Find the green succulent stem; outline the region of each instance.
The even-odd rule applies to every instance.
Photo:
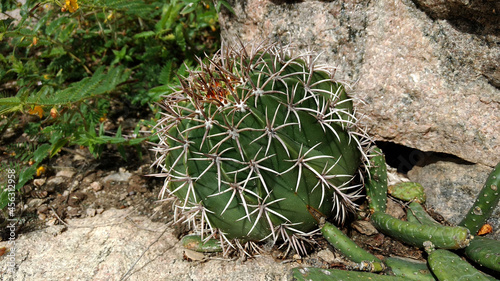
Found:
[[[458,226],[454,227],[437,225],[423,225],[419,223],[414,223],[400,220],[382,212],[376,212],[372,214],[371,220],[375,227],[384,233],[400,240],[406,243],[420,247],[424,247],[424,242],[431,241],[437,248],[450,249],[457,249],[466,247],[472,238],[468,229]]]
[[[176,212],[188,220],[201,220],[204,225],[199,227],[202,231],[217,232],[229,243],[234,240],[242,243],[266,240],[287,242],[303,254],[305,248],[297,248],[298,242],[319,228],[307,209],[310,205],[326,216],[340,222],[357,207],[355,200],[361,197],[361,185],[355,183],[363,162],[367,159],[364,152],[370,141],[358,127],[352,100],[348,97],[343,85],[335,80],[331,68],[316,65],[317,56],[312,53],[293,54],[290,48],[277,45],[249,45],[238,48],[225,46],[212,58],[200,60],[200,70],[190,72],[188,77],[182,80],[180,89],[162,101],[164,118],[159,121],[157,128],[160,141],[154,149],[157,153],[156,165],[163,171],[157,175],[166,178],[161,196],[173,196],[177,198]]]
[[[471,232],[471,233],[476,234],[478,231],[486,221],[490,217],[494,210],[498,205],[500,198],[500,161],[489,175],[483,187],[474,203],[464,218],[458,225],[468,228]]]

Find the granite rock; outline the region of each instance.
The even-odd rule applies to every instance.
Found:
[[[111,209],[93,217],[67,220],[68,226],[57,225],[20,235],[11,244],[7,241],[0,242],[0,248],[6,247],[8,252],[0,257],[0,280],[45,280],[49,281],[68,280],[198,280],[262,280],[271,281],[286,280],[291,268],[298,265],[294,263],[283,264],[275,261],[270,255],[259,256],[246,261],[213,259],[208,258],[197,261],[187,261],[184,257],[184,249],[174,233],[174,228],[159,222],[153,222],[147,217],[133,215],[133,209]],[[11,257],[16,261],[12,264],[16,275],[9,273]]]
[[[358,111],[366,116],[363,121],[373,139],[392,142],[421,150],[448,153],[474,163],[478,163],[492,167],[500,161],[500,71],[498,63],[500,59],[500,33],[494,28],[474,30],[466,30],[455,21],[451,20],[455,6],[441,9],[441,13],[431,13],[432,9],[409,0],[397,1],[330,1],[230,0],[234,15],[224,10],[220,15],[223,39],[230,42],[237,40],[244,42],[267,40],[293,44],[300,49],[313,49],[323,52],[322,61],[339,67],[336,74],[338,79],[352,84],[351,94],[359,99]],[[473,6],[468,11],[462,11],[464,19],[486,8]],[[493,24],[486,20],[478,20],[478,24],[489,27]]]

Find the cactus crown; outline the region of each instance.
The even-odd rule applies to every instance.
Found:
[[[208,237],[218,237],[229,248],[248,242],[255,246],[255,241],[285,242],[300,253],[306,252],[301,241],[318,228],[307,208],[314,208],[328,217],[333,217],[340,223],[347,213],[356,207],[354,200],[360,197],[361,185],[355,183],[354,179],[366,157],[364,148],[369,140],[358,127],[352,101],[347,95],[342,84],[333,79],[335,69],[317,64],[318,56],[311,52],[295,55],[292,48],[271,44],[250,45],[232,48],[224,45],[214,57],[200,60],[200,71],[191,71],[178,90],[162,101],[163,115],[157,126],[159,142],[155,147],[157,158],[154,164],[161,168],[162,172],[156,175],[166,178],[160,197],[173,196],[178,199],[175,207],[178,220],[200,222],[195,227],[202,235],[208,231]]]

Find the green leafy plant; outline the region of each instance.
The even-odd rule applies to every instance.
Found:
[[[4,141],[9,142],[25,132],[27,143],[46,148],[40,162],[56,154],[64,147],[77,145],[86,147],[97,158],[107,145],[114,145],[122,155],[126,156],[124,147],[133,146],[140,153],[140,145],[146,140],[154,140],[150,130],[157,115],[153,104],[164,94],[168,94],[172,85],[177,82],[175,73],[182,74],[185,68],[198,56],[216,51],[219,46],[217,11],[228,3],[220,2],[216,4],[196,0],[190,1],[110,0],[28,1],[23,5],[17,5],[15,1],[2,1],[1,12],[19,9],[20,18],[8,18],[0,21],[0,108],[0,134],[12,136]],[[133,109],[137,112],[137,126],[125,128],[118,124],[107,130],[106,123],[119,123],[112,107],[118,103]],[[31,173],[30,179],[37,168],[24,165],[21,173]],[[17,190],[27,182],[18,182]],[[0,208],[6,204],[0,201]]]

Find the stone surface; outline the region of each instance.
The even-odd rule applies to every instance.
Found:
[[[282,264],[273,260],[271,256],[261,256],[245,261],[232,260],[234,261],[208,259],[202,262],[191,262],[184,260],[182,247],[173,232],[173,228],[161,223],[151,222],[146,216],[133,216],[133,208],[119,210],[112,209],[90,218],[68,220],[68,227],[57,225],[41,230],[33,231],[19,237],[15,240],[15,251],[8,242],[0,242],[0,248],[5,247],[14,254],[16,274],[12,280],[44,280],[48,281],[75,280],[177,280],[264,280],[269,281],[286,280],[290,269],[299,265],[295,263]],[[7,253],[0,258],[0,280],[11,280],[8,272],[9,266],[9,257]]]
[[[422,167],[415,166],[408,174],[410,180],[421,183],[425,190],[427,196],[426,207],[432,209],[440,214],[449,222],[453,224],[457,224],[461,221],[472,205],[483,186],[492,168],[481,165],[466,165],[443,161],[439,161]],[[497,207],[488,221],[493,227],[494,231],[490,236],[500,239],[500,207]]]
[[[361,101],[358,105],[359,111],[367,117],[362,120],[369,133],[377,140],[389,141],[422,150],[448,153],[474,163],[480,163],[492,167],[500,161],[500,71],[498,63],[500,59],[500,35],[494,27],[486,32],[466,32],[455,23],[445,19],[454,13],[439,16],[422,11],[411,1],[303,1],[233,0],[230,3],[236,14],[221,12],[222,37],[228,41],[240,40],[244,42],[267,39],[284,43],[292,43],[300,49],[312,48],[323,52],[323,61],[338,66],[337,76],[339,80],[353,82],[351,93]],[[467,15],[477,13],[477,8],[471,8]],[[486,21],[484,25],[492,25]]]
[[[500,10],[500,1],[480,1],[458,0],[414,0],[418,7],[427,12],[432,18],[441,19],[447,19],[454,23],[459,28],[467,32],[475,32],[483,34],[496,33],[500,30],[500,25],[497,24],[500,22],[500,13],[497,12]]]

